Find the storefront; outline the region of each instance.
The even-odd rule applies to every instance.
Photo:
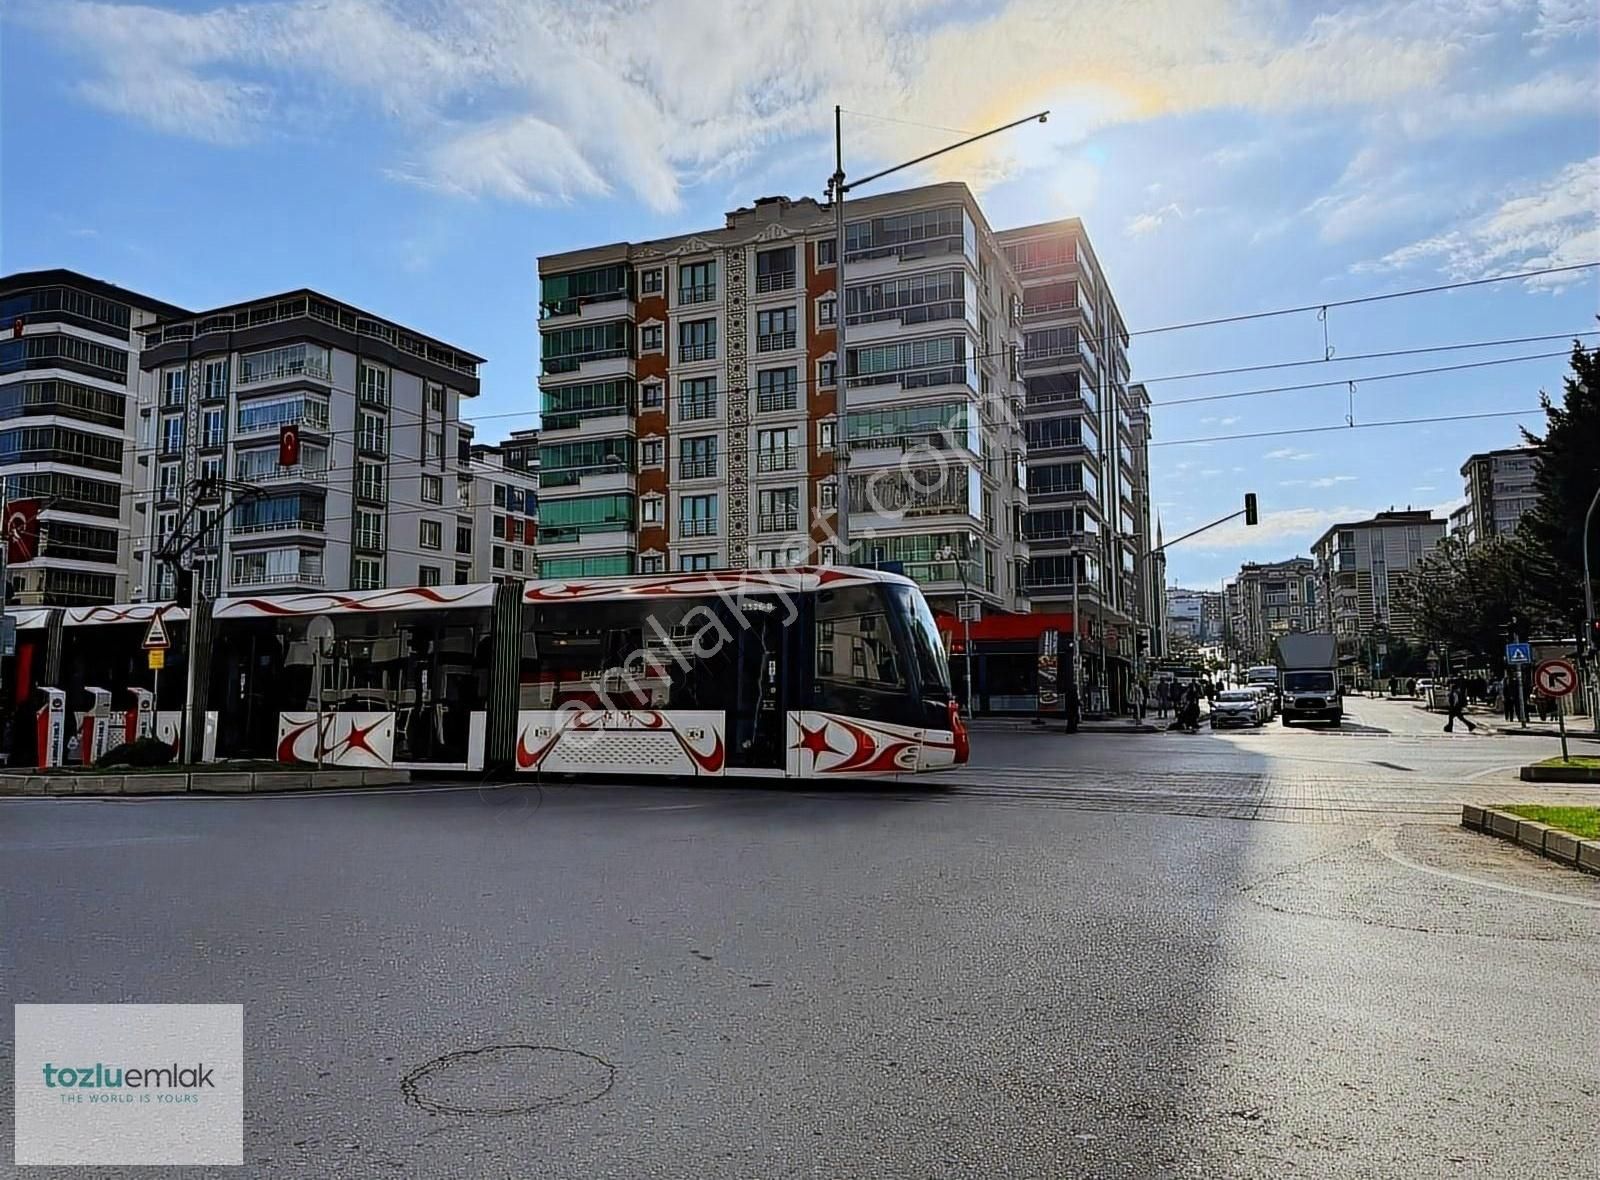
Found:
[[[964,703],[969,699],[967,685],[971,676],[971,712],[975,715],[1036,715],[1039,710],[1039,671],[1042,641],[1047,632],[1055,633],[1060,659],[1059,691],[1064,691],[1070,676],[1071,613],[994,614],[966,624],[954,616],[936,612],[936,621],[948,652],[956,695]],[[971,650],[966,646],[970,635]]]

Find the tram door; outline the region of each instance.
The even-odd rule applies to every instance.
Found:
[[[789,646],[798,631],[797,625],[785,625],[793,609],[784,599],[747,597],[739,602],[740,623],[736,636],[735,678],[728,709],[728,764],[733,767],[781,770],[785,764],[785,712],[784,689],[790,654]]]

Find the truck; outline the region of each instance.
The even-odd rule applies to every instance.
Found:
[[[1299,720],[1321,721],[1336,727],[1342,724],[1343,713],[1336,639],[1331,633],[1294,633],[1280,636],[1277,641],[1276,658],[1279,671],[1279,690],[1282,724],[1288,726]]]

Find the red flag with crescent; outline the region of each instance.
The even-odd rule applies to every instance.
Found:
[[[32,560],[38,556],[39,512],[39,501],[35,499],[10,500],[6,505],[4,523],[4,536],[7,549],[7,561],[13,564]]]

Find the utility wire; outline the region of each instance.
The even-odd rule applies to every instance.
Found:
[[[967,136],[977,134],[970,130],[950,127],[874,114],[840,107],[841,112],[856,117],[905,126],[942,131]]]
[[[1200,437],[1174,440],[1151,440],[1149,447],[1211,444],[1215,442],[1278,437],[1359,429],[1367,429],[1511,417],[1527,417],[1544,413],[1543,406],[1524,410],[1502,411],[1356,423],[1350,423]]]

